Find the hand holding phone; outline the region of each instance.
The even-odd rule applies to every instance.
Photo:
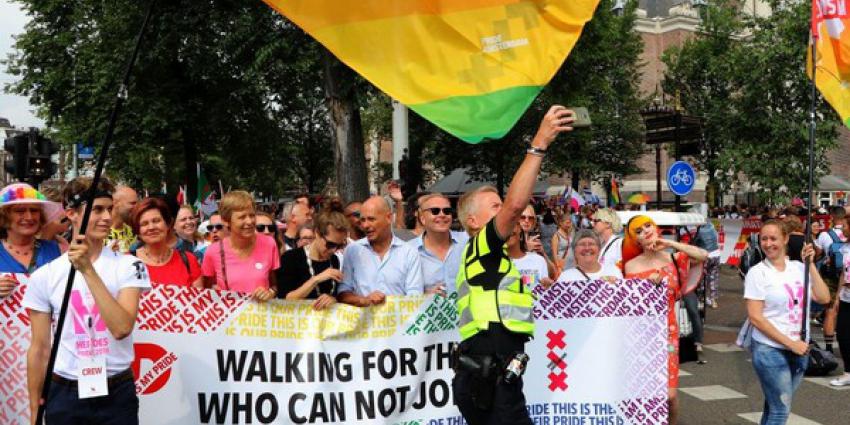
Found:
[[[575,121],[570,125],[574,128],[586,128],[591,126],[592,124],[588,109],[585,107],[567,107],[575,113]]]

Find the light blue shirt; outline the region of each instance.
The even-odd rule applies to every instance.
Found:
[[[451,245],[444,261],[427,250],[424,245],[422,235],[407,242],[406,244],[418,252],[421,262],[421,266],[424,284],[424,288],[428,289],[440,283],[444,284],[447,293],[456,292],[456,276],[459,270],[462,259],[464,249],[469,238],[467,234],[463,232],[455,232],[450,232]]]
[[[382,259],[378,256],[369,243],[367,238],[363,238],[352,243],[345,249],[342,269],[343,275],[343,280],[339,287],[338,292],[351,292],[361,296],[366,296],[375,291],[379,291],[386,295],[418,295],[424,292],[420,257],[415,249],[408,246],[398,237],[393,236],[390,247]]]

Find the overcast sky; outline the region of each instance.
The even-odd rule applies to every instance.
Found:
[[[0,65],[0,117],[8,118],[13,126],[20,127],[42,127],[45,123],[34,115],[34,107],[30,105],[27,98],[18,96],[6,95],[2,89],[5,85],[14,81],[14,77],[5,72],[5,66]],[[0,57],[5,58],[12,52],[13,36],[22,33],[24,26],[29,20],[18,3],[13,3],[9,0],[0,0]]]

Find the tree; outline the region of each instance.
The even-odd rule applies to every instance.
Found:
[[[773,0],[769,2],[773,12],[770,16],[752,19],[747,22],[747,31],[753,35],[744,39],[736,57],[735,83],[738,90],[733,107],[738,118],[730,122],[730,129],[736,136],[736,143],[720,154],[732,174],[743,173],[750,182],[758,185],[760,198],[769,202],[782,202],[806,190],[808,179],[808,118],[810,106],[810,82],[805,73],[806,51],[808,47],[808,31],[811,3],[806,1],[785,1]],[[816,179],[829,169],[825,153],[837,145],[837,129],[840,123],[835,112],[818,96],[816,155]]]
[[[688,114],[703,118],[703,136],[700,154],[694,157],[698,166],[706,171],[709,179],[706,200],[712,206],[718,205],[721,193],[729,188],[732,176],[726,173],[728,166],[721,153],[735,145],[735,136],[729,125],[736,120],[737,112],[730,106],[737,91],[734,81],[734,73],[737,67],[736,61],[741,47],[737,37],[745,27],[739,16],[737,1],[719,0],[710,4],[702,11],[702,22],[695,36],[679,46],[675,46],[664,52],[662,59],[667,68],[662,85],[665,93],[674,95]]]
[[[195,160],[202,162],[210,181],[223,180],[226,184],[266,193],[279,193],[286,189],[320,188],[331,174],[326,158],[332,158],[328,119],[323,117],[322,64],[318,48],[301,30],[260,2],[175,0],[171,2],[159,2],[129,87],[129,98],[115,132],[115,144],[107,171],[134,186],[159,187],[164,176],[171,185],[184,183],[194,192]],[[32,19],[16,43],[17,53],[7,63],[9,72],[22,78],[10,87],[11,92],[29,96],[49,126],[57,130],[57,139],[68,144],[78,141],[100,141],[124,65],[141,22],[144,4],[123,0],[108,2],[85,0],[76,2],[20,0]],[[292,155],[304,156],[304,161],[291,161]]]

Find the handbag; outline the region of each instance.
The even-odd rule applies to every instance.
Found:
[[[815,341],[811,341],[809,345],[808,362],[808,366],[805,373],[806,376],[825,376],[827,375],[838,367],[838,362],[834,354],[831,352],[821,348]]]
[[[748,318],[747,318],[738,333],[736,340],[736,345],[749,352],[753,351],[752,350],[753,342],[753,330],[755,329]]]

